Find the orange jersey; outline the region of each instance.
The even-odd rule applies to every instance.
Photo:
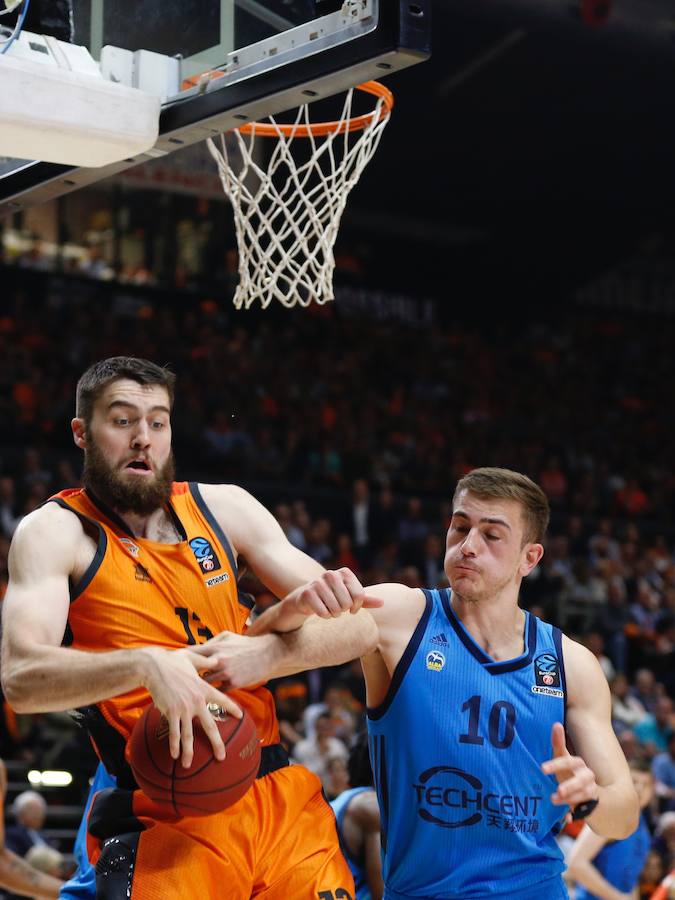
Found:
[[[174,483],[169,508],[176,529],[183,539],[174,544],[162,543],[135,537],[114,512],[82,489],[69,489],[50,499],[71,510],[98,530],[98,546],[94,559],[79,583],[71,586],[71,601],[64,643],[71,648],[96,652],[135,648],[150,645],[171,649],[202,643],[223,630],[243,634],[252,603],[238,593],[236,561],[229,542],[204,501],[196,483]],[[139,688],[83,710],[84,721],[108,770],[120,776],[121,754],[135,722],[152,699],[145,689]],[[273,698],[264,687],[229,692],[235,701],[252,715],[263,745],[278,743],[279,737]]]

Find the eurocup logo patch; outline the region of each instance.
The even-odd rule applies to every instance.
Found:
[[[216,554],[210,542],[205,537],[196,537],[189,541],[189,545],[203,573],[208,574],[220,568],[220,563]]]
[[[552,696],[563,696],[563,692],[561,688],[560,666],[558,658],[551,652],[545,652],[537,657],[534,661],[535,684],[532,688],[532,692]]]
[[[445,665],[445,656],[439,651],[434,650],[429,652],[426,657],[426,663],[427,669],[434,671],[441,671]]]

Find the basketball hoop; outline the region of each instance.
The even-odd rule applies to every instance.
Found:
[[[239,282],[234,299],[235,308],[248,308],[258,299],[266,309],[274,298],[287,307],[306,306],[313,302],[323,304],[333,299],[334,246],[348,196],[376,151],[393,107],[393,94],[378,81],[370,81],[348,91],[340,117],[333,122],[310,123],[309,104],[300,106],[293,124],[283,124],[270,117],[268,122],[246,124],[234,131],[240,156],[237,172],[233,167],[236,154],[230,157],[223,135],[218,145],[210,138],[207,145],[217,163],[222,184],[234,210],[239,257]],[[273,138],[278,142],[265,169],[254,160],[256,137]],[[365,115],[352,115],[355,90],[376,96],[377,102],[374,111]],[[294,158],[292,150],[296,139],[308,140],[309,156],[301,161]]]

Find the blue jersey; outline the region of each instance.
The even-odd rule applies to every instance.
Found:
[[[425,590],[426,608],[393,675],[388,693],[381,706],[367,710],[370,750],[382,821],[383,867],[386,900],[429,898],[436,900],[475,900],[479,898],[516,897],[520,900],[555,900],[568,897],[561,876],[565,866],[555,839],[568,807],[552,805],[549,797],[557,788],[556,778],[542,774],[540,764],[552,757],[551,732],[554,722],[564,722],[566,688],[560,631],[526,613],[524,654],[513,660],[495,662],[480,648],[452,611],[450,590]]]
[[[356,900],[371,900],[371,895],[368,887],[366,870],[362,863],[354,858],[347,847],[343,839],[343,823],[345,814],[350,801],[359,794],[373,789],[368,787],[358,787],[344,791],[335,799],[330,804],[335,814],[340,845],[345,858],[353,875],[356,889]]]
[[[108,774],[102,763],[99,763],[92,782],[77,835],[74,851],[77,869],[73,876],[62,886],[59,895],[59,900],[95,900],[96,889],[94,868],[89,861],[86,848],[87,822],[90,808],[95,794],[102,789],[116,786],[116,779]]]
[[[650,850],[651,838],[649,829],[645,817],[641,815],[640,822],[636,831],[626,839],[608,842],[593,860],[593,864],[607,881],[616,889],[624,893],[631,893],[636,886]],[[577,886],[575,896],[576,900],[598,900],[595,894],[591,893],[581,886]]]

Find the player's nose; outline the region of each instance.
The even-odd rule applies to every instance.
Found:
[[[476,547],[477,535],[475,529],[471,529],[466,536],[461,545],[461,551],[464,556],[473,556],[476,552]]]
[[[140,421],[137,425],[133,432],[131,445],[133,449],[140,449],[148,447],[150,443],[150,430],[146,421]]]

